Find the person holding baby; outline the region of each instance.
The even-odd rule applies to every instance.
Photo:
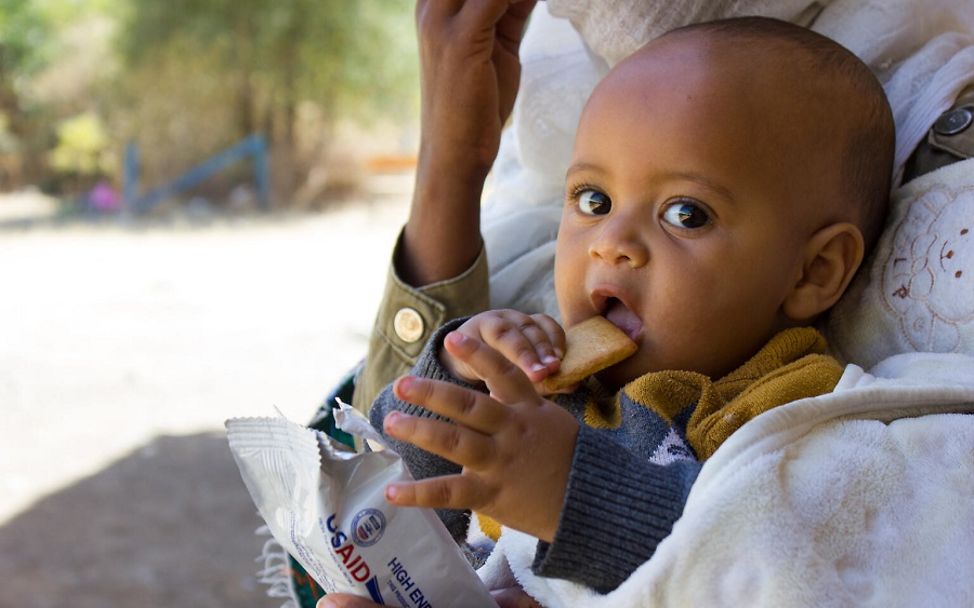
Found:
[[[843,293],[882,228],[890,188],[894,140],[892,116],[882,88],[868,68],[842,46],[805,28],[768,18],[748,17],[696,24],[670,31],[617,64],[596,88],[583,111],[568,172],[555,258],[555,288],[561,318],[512,310],[489,310],[472,294],[466,315],[435,330],[410,372],[383,391],[370,409],[371,420],[389,436],[418,481],[388,486],[385,497],[395,504],[436,508],[457,542],[465,542],[472,510],[482,531],[496,533],[497,524],[536,536],[535,574],[574,581],[602,592],[612,591],[649,558],[677,521],[700,466],[741,424],[777,405],[831,391],[842,372],[814,325]],[[423,71],[422,137],[414,206],[396,251],[396,268],[410,284],[446,284],[483,264],[478,222],[480,196],[518,87],[518,42],[535,2],[503,0],[420,1],[417,8]],[[565,330],[593,316],[603,316],[637,343],[636,353],[561,395],[540,394],[539,383],[558,370],[565,350]],[[528,595],[505,589],[498,597],[503,606],[532,605]],[[333,594],[318,606],[368,606],[363,599]]]

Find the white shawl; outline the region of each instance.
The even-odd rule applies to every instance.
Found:
[[[581,606],[603,608],[700,606],[713,607],[874,606],[878,608],[974,606],[974,415],[974,356],[914,353],[886,359],[868,373],[849,365],[834,392],[782,406],[751,420],[728,439],[706,463],[689,496],[684,514],[653,556],[616,590],[606,596],[564,580],[539,578],[529,571],[537,540],[507,529],[480,575],[493,585],[509,583],[511,572],[524,589],[548,608]]]

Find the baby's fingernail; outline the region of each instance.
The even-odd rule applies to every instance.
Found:
[[[547,355],[543,357],[543,362],[546,364],[551,364],[557,362],[559,362],[559,358],[555,356],[551,355]]]
[[[554,349],[555,355],[559,360],[563,359],[564,357],[564,352],[561,348],[555,347]]]
[[[411,376],[402,376],[397,382],[397,387],[400,393],[407,394],[412,389],[415,384],[415,377]]]
[[[538,372],[542,371],[546,369],[545,365],[539,363],[535,363],[530,366],[530,370],[533,372]]]
[[[462,345],[466,342],[467,336],[459,332],[455,331],[449,333],[444,339],[457,346]]]
[[[399,423],[401,419],[401,413],[394,411],[387,414],[384,419],[383,424],[387,432],[395,429],[395,428]]]
[[[399,496],[399,488],[396,486],[390,485],[385,488],[385,496],[387,501],[395,503]]]

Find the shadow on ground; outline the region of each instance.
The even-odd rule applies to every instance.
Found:
[[[282,601],[267,598],[255,575],[258,565],[254,561],[264,541],[252,533],[261,523],[234,464],[223,433],[171,437],[161,436],[98,473],[37,502],[32,508],[0,528],[0,606],[29,606],[33,608],[180,607],[222,608],[279,606]]]

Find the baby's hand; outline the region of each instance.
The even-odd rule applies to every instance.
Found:
[[[565,351],[565,331],[553,318],[543,314],[528,315],[514,310],[492,310],[475,315],[459,327],[456,332],[485,343],[523,371],[533,383],[537,383],[558,370]],[[472,384],[487,380],[462,359],[456,356],[445,347],[440,354],[441,363],[458,379]]]
[[[449,418],[451,422],[391,412],[384,419],[384,430],[391,437],[407,442],[462,466],[461,474],[429,478],[416,482],[390,484],[385,492],[387,500],[398,505],[453,509],[474,509],[504,524],[550,542],[554,537],[560,515],[579,426],[573,415],[556,404],[539,396],[528,377],[506,357],[483,341],[458,332],[450,332],[443,343],[447,351],[486,383],[491,395],[444,382],[408,376],[399,379],[394,386],[395,397]]]

